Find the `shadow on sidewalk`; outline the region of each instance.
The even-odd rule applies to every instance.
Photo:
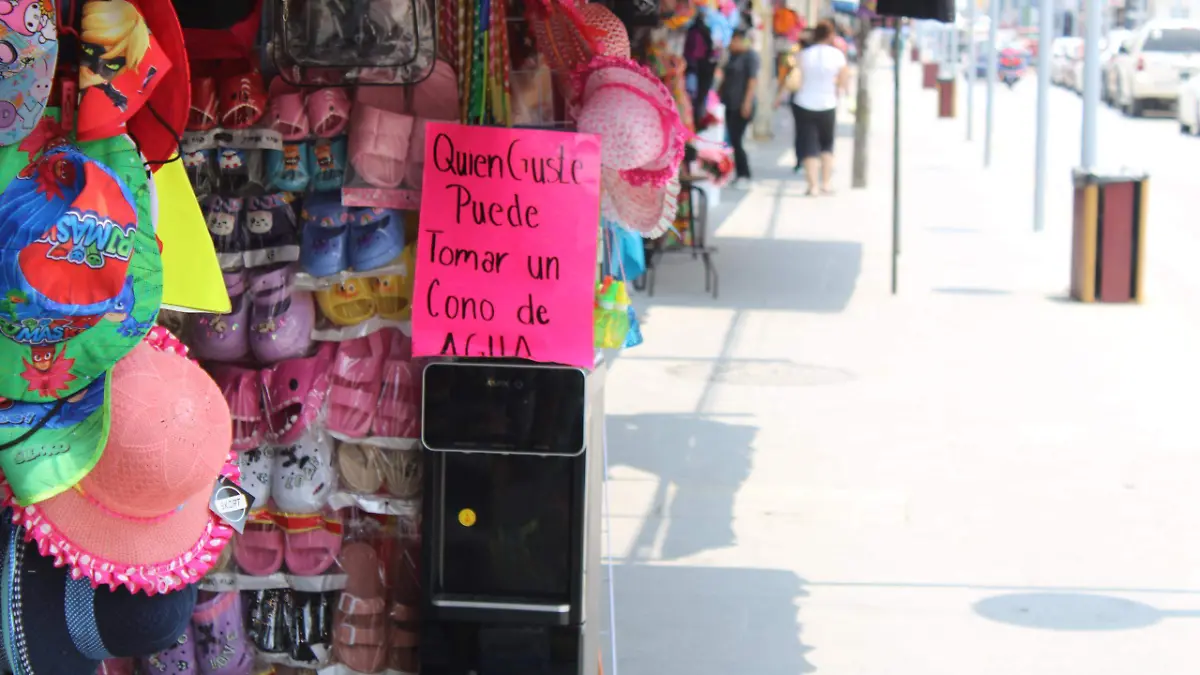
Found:
[[[677,559],[707,550],[736,545],[732,524],[735,494],[749,475],[757,427],[731,423],[689,413],[664,414],[610,415],[607,420],[609,464],[632,467],[658,476],[658,485],[649,511],[634,542],[630,559],[660,558],[666,560]],[[662,551],[651,553],[659,545]]]
[[[624,675],[708,675],[746,673],[757,675],[796,675],[816,671],[805,656],[812,650],[800,641],[801,628],[796,619],[798,599],[808,596],[802,579],[789,571],[760,569],[629,565],[614,567],[619,667]]]

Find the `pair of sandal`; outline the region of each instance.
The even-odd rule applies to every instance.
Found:
[[[383,492],[398,499],[414,499],[422,493],[423,461],[419,450],[392,450],[356,443],[344,442],[339,444],[336,455],[341,483],[347,489],[358,494],[373,495]]]
[[[346,142],[344,138],[327,139],[319,138],[312,141],[304,140],[284,143],[281,150],[265,150],[264,155],[267,179],[273,188],[290,192],[306,192],[310,188],[319,192],[337,191],[342,187],[346,168]]]
[[[333,656],[336,661],[359,673],[381,673],[386,667],[415,673],[416,651],[419,645],[419,604],[402,597],[395,603],[388,598],[387,571],[375,548],[367,542],[353,542],[343,548],[341,563],[347,578],[347,584],[339,599],[334,615]]]
[[[219,83],[212,77],[193,77],[191,85],[191,105],[186,129],[190,131],[207,131],[220,126],[226,129],[243,129],[252,127],[262,119],[266,108],[267,96],[261,73],[253,69],[221,79]]]
[[[330,375],[326,425],[328,430],[345,438],[357,439],[366,437],[409,438],[415,431],[414,420],[419,416],[419,375],[411,358],[411,340],[398,329],[388,328],[363,337],[340,342]]]
[[[211,195],[201,202],[201,208],[223,271],[235,271],[244,265],[255,266],[296,261],[299,257],[299,240],[292,196],[285,192],[254,197],[226,197]]]
[[[237,537],[234,552],[234,560],[242,571],[253,576],[270,576],[286,568],[292,575],[309,577],[323,575],[334,566],[342,549],[342,533],[340,526],[335,530],[320,524],[300,532],[284,532],[278,525],[271,523],[253,523],[246,526],[245,531]],[[319,516],[313,519],[320,520]]]
[[[317,664],[320,660],[318,653],[328,649],[332,640],[333,609],[338,594],[301,592],[290,589],[268,589],[248,594],[247,634],[260,652],[271,654],[287,654],[293,662]]]
[[[219,315],[196,315],[193,319],[193,347],[199,359],[221,362],[234,362],[253,357],[261,363],[273,363],[299,357],[308,352],[312,343],[311,333],[315,322],[315,311],[311,294],[294,289],[288,267],[279,267],[251,275],[245,271],[223,273],[231,304],[231,313]]]
[[[456,120],[458,116],[458,100],[457,81],[453,70],[446,62],[438,61],[429,77],[414,87],[380,86],[362,86],[357,89],[350,125],[349,148],[350,163],[359,179],[375,188],[394,189],[404,185],[415,190],[421,189],[425,155],[427,121]]]
[[[140,659],[142,672],[154,675],[252,675],[254,664],[254,654],[243,627],[241,595],[237,590],[216,594],[212,597],[195,605],[191,622],[173,646],[159,653]]]
[[[383,208],[348,208],[342,205],[339,196],[327,196],[318,195],[307,199],[301,212],[301,266],[311,275],[320,277],[336,275],[349,269],[361,272],[377,269],[388,265],[397,259],[404,249],[403,215],[397,210]]]
[[[402,273],[382,274],[372,277],[358,277],[350,278],[315,292],[315,299],[323,315],[335,326],[356,326],[376,316],[389,321],[407,321],[411,316],[411,302],[413,291],[412,259],[415,255],[414,245],[410,244],[404,249],[400,258],[404,268]]]

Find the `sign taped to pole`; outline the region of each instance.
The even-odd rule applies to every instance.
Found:
[[[594,365],[593,318],[599,216],[600,139],[593,135],[552,131],[471,126],[429,122],[427,128],[413,305],[413,355],[418,356],[511,357],[590,368]]]

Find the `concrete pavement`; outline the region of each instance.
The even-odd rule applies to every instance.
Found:
[[[1180,232],[1183,213],[1156,205],[1189,203],[1182,186],[1152,184],[1150,299],[1146,306],[1083,306],[1063,301],[1069,263],[1069,169],[1077,157],[1078,117],[1059,113],[1050,166],[1064,176],[1048,207],[1049,231],[1031,234],[1033,82],[998,90],[995,164],[988,172],[981,168],[981,143],[966,144],[964,120],[937,120],[934,95],[919,88],[919,70],[906,64],[903,112],[903,252],[900,296],[889,295],[891,70],[875,71],[870,188],[849,190],[850,129],[838,139],[837,196],[806,199],[803,182],[791,175],[790,124],[780,117],[776,142],[755,148],[756,186],[723,205],[714,234],[722,291],[717,301],[704,294],[700,266],[677,258],[660,267],[656,297],[635,299],[644,313],[645,344],[622,355],[611,371],[607,396],[612,560],[616,563],[617,662],[608,675],[786,675],[814,672],[824,675],[1182,675],[1200,668],[1192,637],[1200,628],[1200,520],[1193,385],[1200,379],[1200,332],[1184,235],[1156,241],[1154,232]],[[979,86],[976,137],[982,139],[983,86]],[[1058,91],[1056,109],[1070,111],[1070,94]]]

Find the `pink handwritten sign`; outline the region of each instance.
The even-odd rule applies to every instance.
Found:
[[[599,216],[600,142],[597,136],[562,132],[428,123],[413,300],[413,354],[421,356],[513,357],[592,368],[593,364],[593,313]]]

